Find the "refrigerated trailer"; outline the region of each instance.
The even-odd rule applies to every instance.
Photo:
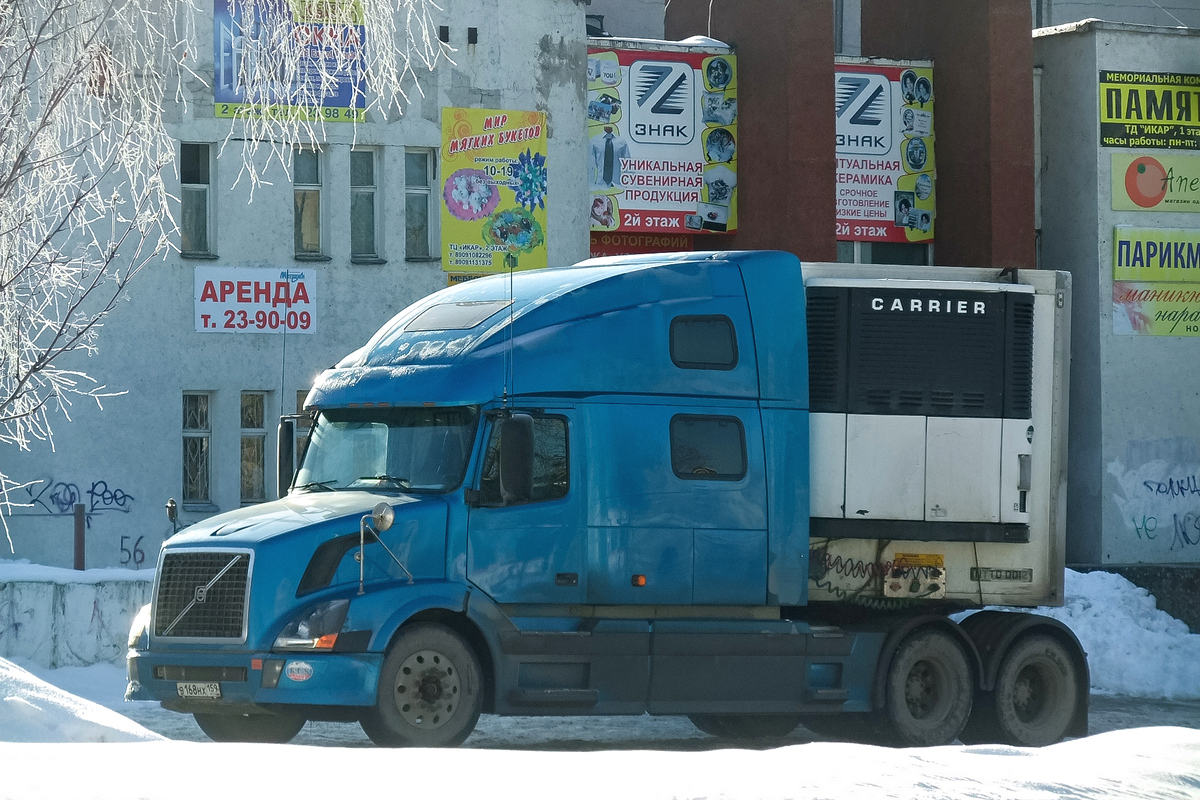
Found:
[[[189,714],[216,740],[287,741],[310,719],[354,720],[381,746],[453,746],[467,738],[481,715],[686,715],[703,731],[723,737],[781,735],[798,725],[847,737],[909,745],[994,741],[1036,746],[1087,733],[1087,658],[1070,630],[1051,618],[984,606],[1033,607],[1063,603],[1070,276],[1063,272],[808,263],[781,252],[719,252],[595,259],[570,267],[483,278],[435,293],[401,311],[362,347],[319,376],[307,397],[312,432],[293,478],[291,419],[280,421],[280,499],[213,517],[171,536],[160,552],[153,598],[129,636],[129,696]]]

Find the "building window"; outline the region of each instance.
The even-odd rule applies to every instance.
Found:
[[[321,229],[321,181],[320,154],[312,149],[296,149],[293,154],[294,198],[295,202],[294,219],[294,238],[295,254],[300,257],[322,255]]]
[[[265,394],[256,392],[242,392],[241,397],[240,424],[241,430],[241,445],[240,488],[242,505],[265,501],[265,449],[266,441],[265,418]]]
[[[180,231],[181,235],[180,249],[183,255],[208,255],[212,253],[210,194],[211,175],[210,158],[211,148],[210,144],[181,143],[180,149],[181,205]]]
[[[430,226],[431,185],[433,177],[433,155],[431,150],[422,149],[405,151],[405,176],[406,198],[405,214],[406,259],[429,259],[431,255],[430,241],[431,237]]]
[[[379,256],[376,237],[376,227],[377,211],[376,203],[377,193],[376,161],[375,150],[352,150],[350,154],[350,206],[351,258],[373,259]]]
[[[670,439],[672,468],[676,476],[684,479],[715,480],[740,480],[746,475],[747,465],[745,434],[741,421],[737,417],[712,416],[675,415],[670,422]]]
[[[184,505],[211,504],[210,481],[210,444],[211,438],[210,415],[210,393],[184,392],[183,397],[183,462],[182,466],[183,494]]]
[[[933,264],[933,243],[909,243],[837,241],[837,262],[845,263],[914,265],[918,266]]]

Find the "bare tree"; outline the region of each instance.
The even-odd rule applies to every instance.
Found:
[[[196,23],[223,7],[231,48],[231,89],[239,97],[227,137],[242,140],[242,175],[257,185],[266,161],[255,156],[261,146],[284,165],[294,143],[318,143],[324,140],[325,98],[348,91],[353,123],[399,115],[420,69],[432,68],[449,50],[432,34],[435,5],[427,0],[0,0],[0,450],[28,450],[35,441],[53,443],[53,421],[68,418],[74,401],[98,402],[114,393],[81,371],[79,355],[95,353],[102,323],[138,271],[173,248],[172,198],[164,190],[163,171],[175,169],[175,145],[164,122],[164,107],[188,103],[196,81],[213,88],[213,74],[199,74],[214,46],[212,33]],[[0,524],[19,502],[20,477],[5,474],[0,458]]]

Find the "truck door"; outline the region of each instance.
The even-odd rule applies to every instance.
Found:
[[[588,577],[587,602],[602,605],[762,605],[766,597],[767,545],[766,499],[761,420],[756,404],[741,401],[718,406],[599,404],[588,407],[584,428],[593,454],[588,471],[587,535]]]
[[[534,467],[532,499],[527,502],[505,505],[501,499],[499,483],[500,426],[496,417],[485,421],[485,453],[475,485],[479,491],[468,515],[467,578],[498,603],[582,603],[584,591],[583,521],[579,489],[572,482],[571,411],[536,412],[517,410],[534,418]]]

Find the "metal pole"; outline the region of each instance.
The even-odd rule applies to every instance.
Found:
[[[81,571],[85,569],[85,529],[86,525],[85,504],[74,504],[74,569]]]

